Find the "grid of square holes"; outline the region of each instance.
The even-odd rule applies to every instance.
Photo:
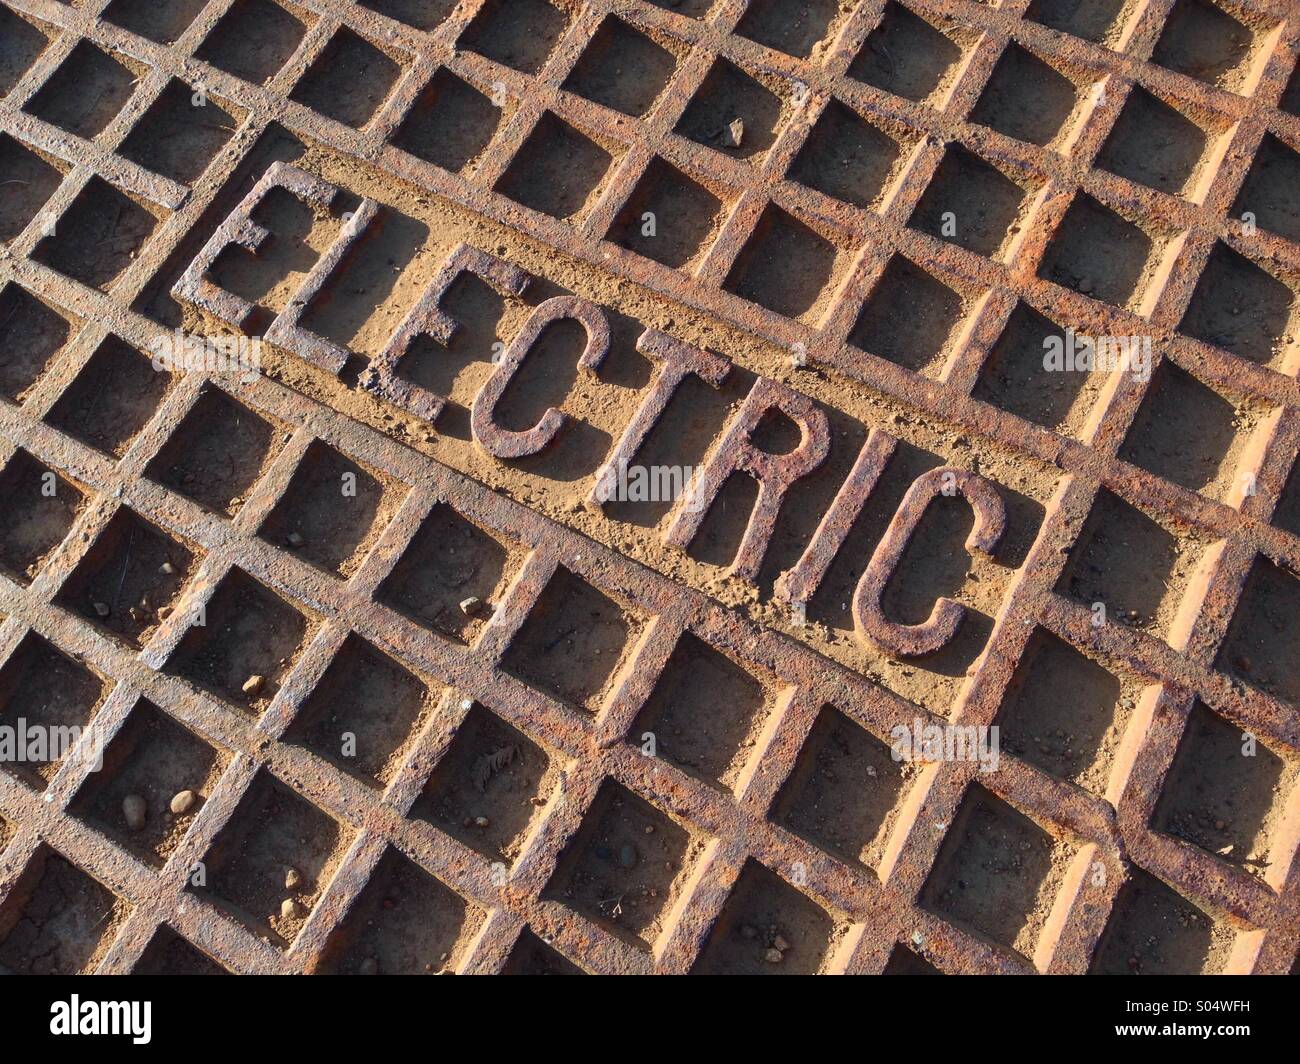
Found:
[[[10,0],[0,7],[0,160],[23,193],[5,200],[0,326],[22,323],[20,356],[4,366],[5,483],[29,494],[53,477],[55,494],[5,536],[4,688],[64,724],[95,718],[109,733],[109,779],[89,779],[72,759],[1,783],[0,964],[18,968],[43,955],[37,911],[59,892],[75,894],[99,937],[67,947],[66,969],[313,969],[642,970],[1289,970],[1296,954],[1295,647],[1270,646],[1262,615],[1296,632],[1300,429],[1295,378],[1297,28],[1281,3],[1200,1],[803,4],[797,17],[764,0],[634,3],[194,0],[65,4]],[[895,779],[883,741],[914,708],[436,467],[353,425],[306,426],[313,406],[265,380],[224,393],[194,376],[140,393],[112,387],[157,330],[126,310],[272,119],[458,199],[474,196],[553,244],[785,343],[805,342],[811,358],[1070,473],[986,656],[956,711],[964,722],[1011,721],[1046,660],[1081,673],[1120,659],[1142,676],[1109,778],[1089,790],[1069,752],[1035,740],[988,779],[952,763]],[[1155,376],[1064,399],[1025,394],[1025,337],[1045,322],[1091,335],[1152,336],[1160,357]],[[1206,543],[1171,610],[1133,588],[1134,614],[1166,608],[1155,633],[1091,625],[1088,576],[1107,522],[1120,520],[1152,558]],[[150,787],[152,809],[175,781],[136,779],[151,742],[176,752],[205,798],[193,821],[124,834],[119,796]],[[293,522],[326,480],[350,470],[366,485],[367,515],[338,540]],[[1186,764],[1229,747],[1243,728],[1260,739],[1261,768],[1192,799]],[[920,295],[967,315],[960,330],[891,336],[888,310]],[[732,688],[735,715],[706,736],[684,725],[699,668]],[[1145,445],[1142,428],[1172,403],[1215,426],[1178,451]],[[573,643],[581,669],[556,667],[547,619],[578,603],[597,621]],[[382,734],[350,702],[340,668],[402,707]],[[469,578],[421,532],[439,521],[481,554]],[[194,442],[214,432],[258,460],[214,473]],[[176,139],[175,115],[200,92],[215,118]],[[682,225],[648,246],[634,223],[648,209]],[[123,611],[120,587],[164,572],[169,580]],[[340,721],[355,728],[366,756],[344,757],[330,745]],[[464,584],[497,611],[476,617],[453,601]],[[662,737],[661,758],[643,759],[633,742],[646,730]],[[64,675],[65,699],[40,691],[41,675]],[[1235,447],[1249,480],[1219,475]],[[96,94],[69,91],[72,70],[95,79]],[[285,864],[302,880],[282,912]],[[498,776],[508,784],[502,806],[484,807]],[[419,601],[402,601],[411,578],[429,582]],[[201,887],[187,878],[198,859],[213,866]]]

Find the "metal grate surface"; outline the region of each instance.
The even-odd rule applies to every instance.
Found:
[[[1300,945],[1295,855],[1300,838],[1300,388],[1300,21],[1286,0],[765,2],[280,0],[5,0],[0,9],[0,326],[6,515],[0,519],[0,723],[93,724],[107,742],[98,772],[81,757],[0,771],[0,965],[16,971],[898,972],[1291,971]],[[727,494],[749,469],[718,463],[720,500],[697,527],[676,511],[623,511],[590,500],[600,463],[666,431],[715,460],[753,400],[770,394],[805,431],[785,461],[803,471],[773,500]],[[499,455],[551,404],[572,415],[552,449],[494,459],[474,410],[527,314],[549,297],[586,300],[613,321],[610,354],[561,393],[537,373],[496,396],[514,431],[492,436]],[[928,656],[864,637],[848,605],[873,555],[889,563],[879,595],[918,622],[941,593],[967,606],[959,636]],[[994,483],[1006,509],[1002,547],[963,557],[970,510],[889,525],[908,485],[938,469]],[[234,324],[268,337],[265,374],[152,373],[144,353],[175,330],[216,333]],[[955,758],[899,767],[888,752],[896,727],[998,724],[1005,749],[995,772]],[[1151,339],[1152,372],[1049,376],[1026,361],[1065,334]],[[674,420],[677,390],[647,402],[674,339],[724,354],[732,372]],[[462,244],[498,272],[459,302],[460,342],[419,296]],[[448,385],[411,388],[388,341],[404,322],[469,367]],[[274,243],[241,258],[226,248],[256,203]],[[124,822],[125,797],[146,797],[143,827]],[[202,796],[187,813],[167,813],[171,793]],[[356,491],[343,506],[328,486],[349,475]]]

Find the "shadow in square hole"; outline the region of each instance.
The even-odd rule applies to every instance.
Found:
[[[160,868],[180,843],[195,816],[214,789],[230,757],[147,701],[139,702],[105,749],[102,769],[88,775],[69,808],[74,816],[95,826],[151,866]],[[143,799],[145,812],[143,825],[135,829],[128,823],[123,807],[128,798]],[[196,799],[186,812],[175,815],[170,808],[174,798],[187,790]]]
[[[516,677],[584,710],[597,711],[608,693],[629,650],[635,646],[644,621],[562,566],[556,571],[509,646],[503,660],[503,668]]]
[[[970,117],[971,121],[992,128],[1012,138],[1042,146],[1048,146],[1067,130],[1067,124],[1080,102],[1080,88],[1067,76],[1032,53],[1012,42],[999,59]]]
[[[350,840],[350,832],[323,811],[263,769],[259,771],[204,858],[206,885],[187,880],[187,889],[210,896],[246,924],[250,931],[285,948],[294,940],[337,869]]]
[[[1105,387],[1106,375],[1099,371],[1051,372],[1043,365],[1050,338],[1063,342],[1065,330],[1021,301],[1017,305],[983,367],[972,393],[973,397],[1049,429],[1078,437],[1082,435],[1090,414]]]
[[[774,872],[750,858],[745,864],[692,970],[692,974],[721,975],[820,974],[832,954],[840,931],[829,913]]]
[[[381,585],[376,596],[380,601],[420,624],[460,643],[471,643],[478,637],[494,608],[498,605],[508,576],[509,549],[488,533],[475,526],[445,504],[438,504],[425,520],[388,578]]]
[[[678,123],[675,131],[682,136],[736,158],[758,160],[771,148],[784,121],[784,100],[774,89],[775,82],[761,81],[721,56],[715,63]]]
[[[68,340],[71,330],[69,320],[17,284],[11,282],[0,289],[0,393],[15,403],[21,403]]]
[[[958,144],[949,148],[908,223],[909,227],[955,244],[980,255],[997,257],[1019,225],[1027,194],[1027,190],[999,170]]]
[[[191,618],[191,625],[166,665],[167,672],[183,677],[246,712],[260,714],[275,696],[309,635],[309,620],[295,607],[236,568],[222,580],[201,614]]]
[[[585,975],[586,973],[536,936],[529,928],[525,927],[519,936],[500,974],[507,975]]]
[[[1148,92],[1139,85],[1134,85],[1116,122],[1097,157],[1098,167],[1171,195],[1187,195],[1198,172],[1202,169],[1210,137],[1206,130],[1181,111]]]
[[[1194,532],[1177,533],[1106,489],[1101,489],[1055,588],[1090,609],[1098,602],[1104,604],[1106,621],[1149,630],[1162,638],[1166,634],[1201,556],[1200,545]]]
[[[305,36],[307,28],[303,21],[284,7],[269,0],[235,0],[234,4],[212,30],[197,51],[196,57],[244,80],[259,85],[269,81],[291,57]]]
[[[0,97],[7,95],[44,50],[50,39],[30,21],[5,7],[0,7]]]
[[[849,76],[895,95],[914,101],[924,101],[950,84],[963,57],[963,47],[945,33],[901,4],[892,0],[885,7],[882,20],[868,37],[862,50],[848,69]]]
[[[128,904],[51,848],[42,844],[9,892],[0,912],[0,969],[21,975],[71,975],[92,973],[107,952],[128,913]]]
[[[160,405],[171,383],[170,373],[154,369],[149,358],[111,334],[101,344],[44,418],[48,424],[115,458],[121,458]]]
[[[795,768],[776,799],[771,819],[836,856],[851,863],[873,867],[878,863],[895,809],[906,785],[902,765],[893,759],[888,747],[864,728],[832,706],[824,706],[799,755]]]
[[[1293,115],[1300,116],[1300,65],[1297,66],[1279,103],[1281,109]]]
[[[95,175],[87,184],[60,218],[53,220],[52,231],[37,244],[32,254],[33,259],[91,288],[106,289],[137,257],[158,224],[158,208],[151,208]]]
[[[724,286],[726,290],[784,316],[810,322],[817,322],[829,307],[841,250],[820,234],[774,204],[769,204],[749,240],[738,257]]]
[[[24,107],[24,111],[71,133],[89,140],[107,127],[129,99],[137,79],[136,72],[83,39]]]
[[[542,896],[578,911],[614,935],[642,949],[653,947],[666,928],[666,918],[683,888],[688,870],[704,845],[680,824],[615,781],[605,780],[583,819],[581,827],[560,856],[555,872]]]
[[[616,218],[606,239],[673,268],[686,268],[704,257],[726,219],[722,201],[711,192],[657,156],[647,169],[630,198]],[[647,228],[647,214],[652,215],[653,227]]]
[[[196,562],[192,549],[125,507],[118,510],[61,588],[55,602],[137,647],[146,643],[155,628],[170,612]]]
[[[898,142],[836,99],[832,99],[818,120],[806,144],[795,160],[789,175],[804,185],[856,206],[870,208],[879,202],[898,166],[902,149]]]
[[[326,116],[351,127],[362,128],[372,119],[389,95],[402,72],[398,62],[363,38],[344,27],[337,32],[290,94],[292,99]]]
[[[217,388],[211,386],[202,394],[146,469],[145,476],[213,511],[233,517],[244,503],[253,486],[280,450],[283,430]]]
[[[452,172],[462,172],[477,161],[492,139],[505,114],[489,97],[444,68],[439,70],[417,99],[394,138],[397,146],[426,161]]]
[[[49,738],[43,751],[37,745],[26,749],[27,760],[0,761],[0,767],[37,790],[43,790],[72,751],[53,741],[59,735],[77,736],[64,729],[83,729],[90,725],[107,691],[106,681],[86,667],[60,651],[33,631],[29,631],[0,668],[0,723],[16,729],[18,718],[25,720],[28,731],[44,731]]]
[[[784,0],[752,0],[736,29],[740,34],[774,49],[802,58],[810,56],[818,43],[828,37],[832,25],[844,5],[837,0],[813,0],[793,5]]]
[[[183,185],[194,182],[235,133],[240,121],[226,107],[210,96],[197,97],[195,89],[178,80],[172,80],[133,128],[120,149],[120,155]],[[202,105],[195,105],[195,99],[202,99]]]
[[[1066,841],[1053,839],[1040,825],[981,786],[973,784],[964,797],[919,897],[925,909],[970,928],[990,941],[1032,958],[1039,937],[1059,891],[1073,850]]]
[[[1272,134],[1266,133],[1231,213],[1240,218],[1248,211],[1253,214],[1259,226],[1293,241],[1300,241],[1300,154]]]
[[[1300,707],[1300,669],[1295,668],[1300,659],[1300,577],[1261,555],[1254,562],[1216,661],[1217,668],[1268,694]]]
[[[935,375],[942,367],[943,359],[973,308],[968,299],[901,255],[894,255],[863,305],[848,342],[861,350],[884,358],[914,372]]]
[[[593,203],[604,180],[614,162],[613,154],[567,123],[547,111],[496,184],[496,191],[532,209],[559,219],[573,218],[580,215]]]
[[[103,14],[104,19],[131,32],[162,44],[171,44],[179,38],[205,6],[206,0],[169,0],[161,4],[156,0],[112,0]]]
[[[356,634],[349,635],[316,686],[308,696],[285,734],[285,742],[304,746],[371,786],[386,787],[392,780],[432,710],[433,698],[428,684]]]
[[[1024,17],[1049,27],[1097,43],[1114,43],[1122,32],[1125,20],[1120,19],[1133,0],[1032,0]]]
[[[491,860],[513,864],[520,854],[527,833],[559,779],[560,766],[553,755],[480,704],[474,703],[457,729],[411,812],[412,817],[429,823]]]
[[[1185,840],[1261,878],[1270,871],[1270,847],[1284,816],[1284,807],[1298,776],[1297,765],[1288,763],[1238,725],[1232,724],[1198,700],[1193,707],[1173,762],[1165,778],[1150,826]],[[1286,871],[1274,866],[1271,877],[1276,883]]]
[[[1038,276],[1097,299],[1128,309],[1138,309],[1152,281],[1153,267],[1161,246],[1146,231],[1084,193],[1080,193],[1068,209],[1049,245],[1038,268]]]
[[[366,886],[331,937],[315,972],[337,974],[440,974],[454,969],[484,920],[484,913],[392,847],[386,850]]]
[[[1210,388],[1166,358],[1158,367],[1118,456],[1179,485],[1220,500],[1232,491],[1239,461],[1253,431],[1262,417],[1262,410],[1246,402],[1236,403]]]
[[[882,971],[881,975],[940,975],[945,974],[936,967],[910,949],[900,944],[895,946],[885,967]]]
[[[1030,639],[1007,688],[996,721],[1004,749],[1057,778],[1068,780],[1099,796],[1105,794],[1111,768],[1141,690],[1139,682],[1121,678],[1045,629],[1036,629]]]
[[[1230,91],[1243,92],[1250,74],[1251,61],[1256,48],[1255,34],[1250,28],[1208,0],[1176,0],[1150,60],[1156,64]]]
[[[257,534],[268,542],[287,547],[319,568],[346,577],[351,576],[382,533],[400,503],[396,488],[323,441],[316,440],[309,446],[279,502],[261,526]]]
[[[133,968],[131,974],[136,975],[170,976],[174,975],[197,976],[228,975],[228,971],[167,926],[163,925],[158,930]]]
[[[540,71],[568,24],[568,14],[544,0],[488,0],[459,39],[458,47],[476,52],[494,61],[529,74],[535,74]]]
[[[640,747],[647,732],[654,735],[656,755],[705,782],[724,788],[734,788],[753,754],[759,736],[772,708],[762,682],[689,632],[680,639],[629,733],[629,742]]]
[[[453,12],[457,5],[458,0],[361,0],[361,6],[368,8],[420,30],[433,31]]]
[[[602,23],[562,87],[595,102],[628,115],[639,116],[649,111],[668,83],[676,68],[678,58],[665,47],[615,16],[609,16]]]
[[[1235,937],[1231,930],[1153,876],[1135,867],[1117,897],[1105,930],[1093,958],[1088,974],[1194,975],[1219,973],[1227,962]]]
[[[715,2],[715,0],[647,0],[652,4],[690,18],[702,18],[707,15]]]
[[[1300,537],[1300,460],[1293,467],[1273,515],[1271,524]]]
[[[0,520],[0,565],[24,585],[34,578],[46,558],[66,537],[85,502],[84,493],[57,472],[45,466],[25,451],[18,449],[0,474],[0,496],[7,504]]]
[[[1300,299],[1293,287],[1222,242],[1218,242],[1213,249],[1178,329],[1190,337],[1222,348],[1237,356],[1279,370],[1293,363],[1300,348]]]
[[[0,133],[0,191],[0,241],[9,241],[15,238],[30,224],[57,189],[63,178],[63,171],[54,161],[28,148],[7,134]]]

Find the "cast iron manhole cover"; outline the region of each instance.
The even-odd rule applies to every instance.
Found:
[[[1287,0],[299,0],[2,0],[0,41],[0,968],[18,972],[1289,972],[1297,955],[1300,727],[1300,20]]]

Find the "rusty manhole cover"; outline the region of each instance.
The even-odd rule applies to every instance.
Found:
[[[0,5],[0,482],[0,968],[18,972],[1289,972],[1300,944],[1295,860],[1300,831],[1300,85],[1296,7],[1288,0],[167,0],[4,0]]]

